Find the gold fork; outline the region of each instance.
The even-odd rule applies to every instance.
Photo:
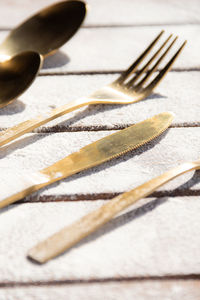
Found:
[[[139,66],[147,55],[152,49],[165,31],[161,31],[161,32],[130,67],[118,77],[115,81],[91,94],[90,96],[78,99],[68,103],[58,108],[52,110],[48,113],[39,116],[34,119],[26,121],[6,130],[0,134],[0,147],[30,131],[44,124],[65,114],[87,105],[94,104],[128,104],[140,101],[150,94],[160,82],[169,70],[185,45],[186,40],[163,68],[158,73],[156,77],[150,82],[146,84],[150,79],[173,45],[178,37],[175,37],[161,56],[156,60],[162,50],[171,38],[172,34],[167,38],[161,46],[149,60],[139,71],[137,71]],[[151,67],[152,63],[155,63]]]

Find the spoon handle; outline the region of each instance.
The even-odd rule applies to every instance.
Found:
[[[71,225],[64,228],[60,231],[51,236],[34,247],[28,252],[28,257],[40,263],[44,263],[60,254],[73,246],[77,243],[82,239],[92,233],[98,229],[110,220],[120,212],[139,200],[147,196],[164,184],[180,175],[192,170],[199,168],[199,164],[194,162],[182,164],[143,184],[128,192],[122,194],[118,196],[111,200],[107,203],[96,210],[83,217]]]
[[[83,106],[84,106],[88,105],[92,103],[91,99],[87,98],[80,98],[76,100],[68,103],[60,107],[56,108],[45,114],[41,115],[40,115],[34,119],[28,120],[20,123],[13,127],[9,128],[1,133],[0,134],[0,146],[2,146],[31,131],[38,127],[47,123],[65,114],[73,111]]]

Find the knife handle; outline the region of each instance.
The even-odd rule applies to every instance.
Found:
[[[158,188],[169,181],[182,174],[197,168],[199,166],[193,162],[191,163],[185,163],[175,168],[170,170],[159,176],[151,180],[128,192],[122,194],[116,197],[98,209],[94,211],[83,217],[71,225],[64,228],[60,231],[51,236],[34,247],[28,252],[28,257],[40,263],[44,263],[60,254],[76,244],[82,239],[95,231],[110,220],[120,212],[140,199],[146,197]]]
[[[0,209],[5,207],[19,200],[32,193],[49,184],[53,181],[51,177],[43,173],[39,172],[27,172],[23,172],[23,174],[14,174],[10,177],[9,178],[9,182],[8,180],[1,182],[2,186],[2,188],[0,188]]]
[[[0,134],[0,146],[2,146],[31,131],[38,127],[47,123],[50,121],[55,119],[65,114],[73,111],[83,106],[88,105],[92,102],[90,100],[86,98],[80,98],[76,100],[68,103],[60,107],[53,109],[48,113],[39,116],[34,119],[28,120],[20,123],[13,127],[7,129],[1,133]]]
[[[23,174],[19,173],[12,174],[6,182],[2,181],[0,183],[0,209],[23,198],[40,189],[48,185],[67,177],[76,173],[84,169],[85,163],[84,159],[81,160],[82,154],[81,149],[79,152],[75,152],[47,167],[39,171],[35,172],[23,172]],[[84,147],[87,148],[87,146]]]

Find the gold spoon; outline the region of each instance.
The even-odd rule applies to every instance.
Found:
[[[31,84],[38,72],[43,62],[43,57],[52,54],[72,37],[78,29],[83,21],[86,13],[86,4],[82,1],[75,0],[73,1],[64,1],[50,6],[42,10],[12,30],[0,46],[0,69],[1,79],[0,86],[2,90],[0,93],[0,107],[3,107],[12,101],[24,91]],[[27,80],[23,81],[25,78],[24,73],[24,69],[28,70],[28,64],[30,63],[29,73]],[[17,79],[15,83],[13,81],[13,75],[16,71],[16,64],[17,66]],[[6,79],[7,83],[2,85],[3,81],[3,74],[7,74]],[[38,61],[40,57],[40,64],[36,63],[35,68],[33,68],[34,59]],[[8,68],[10,73],[12,75],[8,77]],[[22,54],[25,51],[29,51],[29,53]],[[30,59],[31,55],[33,58],[33,63]],[[19,61],[20,56],[20,64],[14,62]],[[19,54],[16,58],[12,57]],[[32,53],[34,52],[38,52],[40,54]],[[24,57],[24,66],[23,63],[23,55]],[[12,72],[12,65],[14,69]],[[29,85],[28,82],[28,77],[29,79]]]
[[[8,60],[4,62],[0,62],[0,108],[10,103],[27,89],[30,85],[36,76],[41,66],[42,58],[37,52],[28,51],[17,55]]]

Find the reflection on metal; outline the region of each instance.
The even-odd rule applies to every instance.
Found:
[[[0,200],[0,208],[2,208],[52,183],[87,169],[101,164],[107,161],[124,154],[125,153],[141,146],[155,138],[168,128],[173,119],[173,115],[171,113],[165,112],[144,121],[136,124],[103,138],[84,147],[61,160],[46,168],[36,173],[38,174],[37,178],[38,180],[36,184],[34,182],[31,173],[28,178],[21,178],[21,189],[19,189],[19,185],[18,183],[16,189],[9,187],[4,195],[7,195]],[[34,181],[35,179],[35,172],[34,174]]]
[[[73,36],[83,22],[86,12],[86,4],[81,1],[65,1],[50,6],[42,10],[30,18],[14,29],[13,29],[0,46],[0,107],[2,107],[14,100],[27,89],[35,78],[42,64],[44,57],[53,53]]]

